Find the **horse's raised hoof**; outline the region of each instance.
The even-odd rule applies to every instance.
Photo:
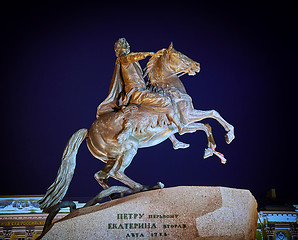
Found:
[[[234,131],[229,131],[225,136],[226,143],[229,144],[234,140],[235,136],[233,132]]]
[[[204,159],[205,159],[213,155],[213,150],[211,148],[207,148],[206,150],[205,148]]]
[[[179,142],[174,144],[173,147],[175,150],[180,149],[180,148],[183,149],[187,148],[191,145],[189,144],[187,144],[179,141]]]

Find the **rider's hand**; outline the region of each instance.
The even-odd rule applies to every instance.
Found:
[[[148,52],[145,54],[147,58],[147,56],[152,56],[156,53],[152,52]]]

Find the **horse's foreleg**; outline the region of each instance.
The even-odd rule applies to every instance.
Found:
[[[206,158],[212,156],[216,147],[216,145],[213,136],[211,127],[209,124],[197,123],[190,123],[185,129],[185,133],[192,133],[198,130],[201,130],[205,132],[207,137],[208,143],[208,147],[209,148],[205,149],[204,158]]]
[[[191,145],[182,142],[177,139],[174,134],[170,136],[169,137],[169,138],[171,141],[173,145],[173,147],[175,150],[178,149],[183,148],[187,148]]]
[[[116,172],[114,176],[111,176],[115,179],[123,183],[128,186],[132,189],[137,191],[137,192],[142,190],[143,188],[144,190],[144,186],[139,183],[136,182],[131,179],[124,174],[124,171],[120,170]]]
[[[187,119],[187,121],[188,123],[192,123],[203,120],[203,119],[210,118],[216,119],[224,128],[227,132],[227,133],[225,137],[228,144],[231,143],[234,138],[235,138],[234,133],[234,127],[222,118],[220,114],[217,111],[213,110],[205,111],[199,110],[195,110],[195,109],[189,113]]]
[[[192,123],[187,126],[189,126],[198,130],[202,130],[206,133],[208,141],[208,147],[209,148],[205,149],[204,157],[205,159],[213,155],[214,154],[218,157],[219,157],[222,163],[225,164],[226,162],[226,160],[222,154],[216,151],[215,152],[216,145],[213,136],[211,126],[208,124],[196,123]]]

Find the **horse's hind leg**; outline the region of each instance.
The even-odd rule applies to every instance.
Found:
[[[94,177],[101,186],[105,189],[109,188],[108,179],[109,175],[108,174],[109,172],[113,167],[115,163],[115,160],[108,160],[105,166],[102,170],[99,171],[94,174]]]
[[[139,190],[143,189],[143,185],[134,181],[125,175],[124,172],[125,170],[130,164],[137,151],[137,145],[133,144],[134,146],[129,147],[126,151],[119,155],[113,167],[108,174],[115,179],[123,183],[131,188],[135,190]]]
[[[113,167],[115,163],[115,160],[108,160],[105,166],[102,170],[99,171],[94,174],[94,177],[97,181],[103,188],[105,190],[109,188],[111,186],[108,183],[109,174],[108,176],[109,171],[113,168]],[[116,199],[118,198],[117,194],[114,193],[109,196],[111,200]]]

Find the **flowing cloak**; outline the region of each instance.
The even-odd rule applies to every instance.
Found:
[[[97,111],[96,118],[105,113],[115,111],[113,110],[118,109],[122,106],[120,105],[125,105],[129,104],[131,96],[139,89],[141,88],[145,88],[145,81],[144,83],[138,82],[140,81],[133,82],[130,84],[127,82],[125,85],[121,71],[121,62],[120,58],[117,58],[114,71],[109,90],[109,93],[106,99],[98,106]],[[142,71],[141,67],[138,62],[132,62],[128,64],[133,64],[133,66],[137,75],[142,79]],[[126,90],[124,86],[127,84],[128,89],[129,88],[131,84],[131,88]]]
[[[115,67],[109,90],[109,93],[106,99],[98,106],[97,111],[96,118],[98,118],[100,114],[101,115],[107,112],[110,112],[117,108],[121,105],[122,97],[123,86],[123,82],[121,74],[121,68],[120,61],[116,61]]]

